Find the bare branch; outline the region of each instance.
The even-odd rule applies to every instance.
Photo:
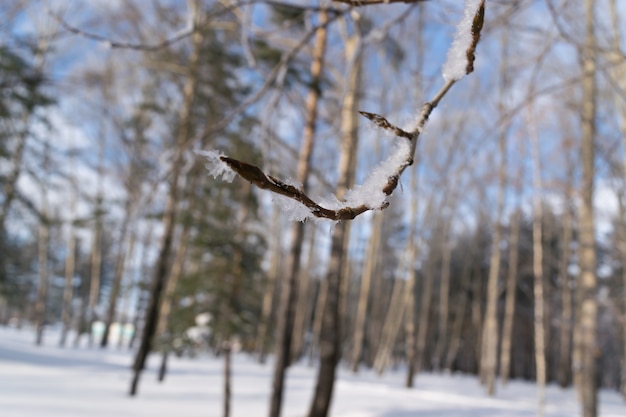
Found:
[[[392,131],[397,136],[406,138],[412,141],[413,137],[410,133],[403,130],[392,124],[386,119],[382,116],[376,114],[363,111],[359,111],[359,113],[378,126],[384,129]]]

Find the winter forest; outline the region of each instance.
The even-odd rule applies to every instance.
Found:
[[[533,406],[511,415],[626,416],[626,2],[615,0],[187,0],[46,1],[1,1],[0,44],[0,386],[11,387],[20,372],[13,359],[53,352],[64,360],[120,360],[114,400],[136,404],[157,377],[163,385],[209,365],[217,371],[194,374],[194,388],[213,387],[218,394],[200,405],[196,415],[341,416],[452,416],[443,412],[418,412],[420,399],[406,400],[425,383],[452,387],[461,380],[485,402],[512,397],[506,386],[525,382]],[[392,374],[400,379],[386,395],[402,399],[407,411],[342,412],[347,385]],[[309,384],[302,400],[293,401],[294,375],[305,375]],[[260,381],[238,384],[238,369],[264,374]],[[256,403],[237,400],[244,386],[262,393]],[[557,414],[563,392],[575,405],[571,412]],[[365,398],[371,394],[357,389],[350,395]]]

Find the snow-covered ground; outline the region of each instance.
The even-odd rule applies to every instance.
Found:
[[[138,397],[132,399],[126,394],[129,387],[131,354],[113,348],[105,351],[95,348],[57,348],[58,334],[47,331],[44,346],[35,347],[33,331],[0,327],[0,417],[71,417],[75,416],[102,417],[148,416],[221,417],[222,385],[222,360],[207,355],[196,359],[172,359],[166,381],[160,385],[156,380],[157,358],[154,354],[141,380]],[[403,388],[404,372],[390,372],[382,377],[365,371],[355,375],[341,368],[331,413],[332,417],[407,417],[414,416],[437,417],[516,417],[536,415],[536,390],[533,384],[514,381],[506,387],[499,387],[495,398],[488,398],[473,376],[420,374],[415,378],[416,388],[409,390]],[[233,390],[232,417],[254,417],[267,415],[272,369],[271,364],[260,365],[251,357],[235,355],[233,361]],[[308,408],[316,371],[304,365],[297,365],[289,370],[283,417],[304,416]],[[547,389],[547,417],[571,417],[579,415],[573,391],[551,386]],[[600,415],[604,417],[626,417],[626,404],[616,392],[602,391],[600,395]]]

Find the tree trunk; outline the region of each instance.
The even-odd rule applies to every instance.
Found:
[[[500,376],[502,384],[507,384],[510,377],[512,337],[515,312],[518,266],[519,244],[520,227],[522,214],[518,208],[511,218],[511,230],[509,242],[508,273],[507,277],[505,307],[504,320],[502,334],[500,361]]]
[[[309,350],[309,364],[312,366],[316,350],[319,346],[319,344],[322,326],[322,322],[324,307],[326,304],[326,300],[328,292],[328,283],[326,280],[322,280],[319,284],[313,324],[311,344]]]
[[[622,394],[626,399],[626,265],[626,233],[626,188],[619,195],[619,225],[620,231],[619,252],[621,256],[622,264],[622,275],[624,302],[624,309],[622,322],[623,330],[623,340],[622,377],[621,388]],[[614,66],[614,80],[623,88],[626,84],[626,65],[621,59],[622,53],[620,16],[616,4],[616,0],[610,0],[610,14],[612,17],[613,59],[621,64]],[[623,179],[626,184],[626,104],[624,104],[622,95],[616,95],[616,107],[619,111],[623,161],[622,160]]]
[[[332,236],[331,252],[328,272],[326,278],[328,285],[325,305],[323,307],[322,320],[320,336],[320,364],[318,369],[317,378],[312,404],[308,416],[313,417],[326,417],[330,406],[335,379],[336,366],[340,356],[340,341],[339,316],[341,275],[342,265],[344,261],[343,244],[347,222],[341,222],[335,226]]]
[[[284,381],[286,369],[289,365],[295,306],[296,300],[296,283],[299,273],[305,223],[297,222],[292,225],[292,241],[289,255],[286,280],[281,287],[278,322],[278,332],[275,351],[275,357],[269,416],[274,417],[279,417],[281,413]],[[299,155],[297,171],[297,180],[303,184],[302,188],[305,193],[308,189],[308,179],[316,129],[318,104],[320,93],[320,83],[324,60],[327,32],[324,24],[327,20],[327,13],[323,11],[319,15],[321,25],[317,30],[311,67],[312,88],[308,92],[306,103],[306,119],[301,150]]]
[[[423,275],[423,279],[419,313],[419,320],[417,330],[415,369],[415,373],[420,373],[424,365],[426,350],[427,339],[430,321],[431,304],[432,300],[436,259],[437,254],[432,251],[428,254],[428,258]]]
[[[580,388],[583,412],[583,417],[595,417],[597,413],[597,358],[596,333],[598,312],[596,295],[597,289],[594,216],[593,199],[594,193],[595,159],[594,142],[595,144],[596,90],[595,75],[596,71],[595,56],[594,0],[585,0],[584,4],[585,16],[585,43],[582,53],[582,110],[581,117],[582,147],[581,151],[582,177],[580,224],[579,238],[580,246],[580,275],[579,290],[581,294],[581,308],[577,323],[580,327],[581,349],[581,369]]]
[[[370,237],[361,280],[361,287],[359,295],[354,325],[353,348],[351,358],[351,366],[352,372],[357,372],[361,357],[362,350],[365,332],[365,326],[367,315],[367,309],[369,301],[372,279],[375,272],[379,251],[383,220],[383,211],[378,211],[374,213],[372,221],[372,231]]]
[[[130,314],[129,310],[130,306],[130,299],[132,283],[132,277],[131,275],[129,278],[131,282],[126,284],[122,283],[122,290],[123,294],[122,303],[120,307],[121,314],[120,321],[117,348],[120,349],[123,347],[125,340],[125,335],[127,328],[128,318]],[[134,250],[137,236],[135,230],[131,234],[127,254],[127,259],[133,259]]]
[[[94,226],[91,257],[91,263],[90,286],[87,308],[86,327],[85,331],[87,332],[89,346],[93,345],[93,334],[92,330],[93,324],[97,319],[97,314],[96,310],[99,301],[101,273],[102,253],[102,202],[103,198],[100,190],[96,199],[96,216]],[[101,178],[101,173],[98,177]]]
[[[442,259],[442,265],[439,296],[439,316],[438,337],[433,359],[434,363],[434,369],[439,370],[443,361],[447,342],[449,307],[450,277],[451,260],[452,244],[449,237],[449,230],[451,226],[452,218],[447,220],[447,224],[445,226],[445,230],[443,238]]]
[[[341,334],[340,329],[341,318],[340,313],[343,264],[346,260],[345,241],[348,237],[348,222],[340,222],[334,226],[331,241],[331,248],[329,264],[326,279],[328,286],[322,313],[322,319],[320,337],[320,365],[318,369],[317,379],[313,398],[308,417],[326,417],[330,406],[334,386],[336,367],[341,354],[340,339]],[[362,50],[359,36],[355,35],[346,42],[345,50],[347,61],[352,63],[349,71],[346,92],[342,107],[342,139],[339,163],[339,171],[336,197],[341,200],[353,181],[356,153],[358,145],[358,123],[357,114],[358,92],[361,78]]]
[[[311,307],[310,298],[311,268],[315,258],[316,239],[315,241],[316,230],[315,226],[310,228],[309,247],[306,264],[300,271],[298,290],[298,301],[294,320],[294,324],[290,364],[296,361],[302,356],[308,317]]]
[[[383,373],[388,361],[392,356],[395,343],[400,328],[407,303],[406,298],[407,293],[405,289],[405,281],[399,277],[394,280],[392,296],[384,323],[381,341],[374,362],[374,368],[379,374]]]
[[[126,205],[125,212],[120,231],[120,235],[118,245],[119,250],[113,283],[109,297],[109,304],[105,321],[105,326],[100,343],[100,347],[105,348],[108,344],[110,330],[115,319],[117,307],[117,301],[119,296],[121,284],[124,275],[125,263],[127,254],[126,241],[129,224],[132,215],[133,205],[129,200]],[[136,198],[133,196],[128,196],[129,199]]]
[[[562,308],[561,312],[558,376],[559,385],[564,388],[570,385],[571,381],[571,339],[573,314],[572,307],[572,290],[571,281],[569,273],[569,267],[571,256],[571,251],[570,247],[572,239],[572,213],[569,203],[565,205],[563,216],[563,229],[561,253],[559,261],[559,275],[561,287],[561,300]],[[565,197],[565,201],[568,202],[572,200],[572,191],[571,193],[573,168],[572,164],[568,160],[568,174]]]
[[[231,346],[230,341],[226,341],[223,347],[222,352],[224,359],[224,384],[223,407],[223,417],[230,417],[231,399]]]
[[[541,195],[542,191],[541,166],[539,144],[539,139],[534,129],[533,123],[532,119],[529,124],[531,131],[530,135],[532,139],[533,161],[533,225],[532,229],[533,247],[533,266],[534,284],[533,288],[534,300],[534,328],[535,362],[537,387],[538,405],[538,415],[542,417],[545,412],[546,359],[545,344],[544,299],[543,254],[542,224],[543,220]]]
[[[453,365],[460,347],[464,323],[466,322],[466,313],[468,298],[468,289],[470,282],[470,269],[471,257],[469,255],[464,261],[460,279],[460,290],[458,294],[454,312],[454,322],[451,330],[450,341],[445,364],[445,370],[452,371]]]
[[[277,282],[279,275],[282,270],[282,250],[280,226],[279,216],[280,212],[277,206],[273,212],[271,231],[274,242],[271,252],[272,254],[262,301],[261,316],[256,343],[256,350],[259,355],[259,363],[265,363],[266,358],[269,345],[270,334],[269,329],[273,328],[272,323]]]
[[[415,371],[415,338],[416,316],[416,296],[415,292],[417,276],[416,261],[419,255],[416,239],[416,234],[418,219],[418,211],[420,198],[419,193],[419,179],[420,153],[416,152],[415,163],[412,169],[411,182],[410,188],[412,193],[411,200],[409,224],[410,230],[407,243],[408,271],[408,279],[406,291],[406,305],[405,309],[404,322],[407,369],[405,380],[405,388],[412,388],[413,386]],[[420,16],[418,26],[420,30],[418,37],[419,62],[422,62],[421,50],[423,52],[421,30],[423,27],[423,7],[420,11]]]
[[[74,229],[74,225],[70,223],[68,233],[68,241],[66,250],[65,269],[65,278],[63,294],[63,301],[61,317],[62,325],[61,334],[59,342],[59,347],[65,347],[68,332],[71,326],[73,294],[73,281],[75,272],[76,256],[76,237]],[[74,196],[72,199],[72,218],[75,214],[76,200]]]
[[[156,266],[151,286],[149,299],[139,348],[136,354],[133,366],[133,376],[130,389],[130,396],[136,395],[139,379],[147,358],[152,348],[157,325],[163,290],[166,282],[177,216],[176,210],[180,191],[181,172],[184,164],[183,154],[188,146],[191,135],[191,114],[195,99],[195,93],[197,86],[197,76],[200,50],[203,39],[203,31],[195,31],[192,37],[193,46],[188,66],[189,70],[183,89],[183,101],[181,111],[179,116],[180,126],[177,134],[175,155],[172,168],[171,180],[165,209],[163,217],[163,234]],[[189,4],[194,24],[199,26],[203,20],[200,5],[190,0]]]
[[[488,395],[495,395],[495,382],[497,367],[498,323],[497,319],[498,285],[500,273],[501,259],[500,242],[502,238],[502,221],[507,183],[506,178],[507,161],[506,154],[506,147],[507,131],[506,127],[502,127],[499,133],[499,145],[500,163],[498,176],[499,180],[496,215],[491,245],[490,264],[487,287],[487,301],[482,338],[480,373],[481,382],[485,385]],[[508,85],[507,72],[507,59],[508,41],[505,35],[502,45],[501,81],[500,90],[503,94]],[[499,103],[500,113],[504,112],[504,106],[502,96]]]
[[[150,272],[150,266],[148,260],[148,249],[150,246],[153,239],[153,228],[148,228],[142,239],[142,249],[141,256],[139,257],[141,265],[140,268],[140,279],[136,286],[139,288],[134,317],[132,325],[133,332],[129,341],[128,342],[128,349],[133,349],[136,340],[139,333],[140,321],[146,307],[147,301],[146,297],[147,292],[143,287],[148,287]]]
[[[44,199],[39,227],[38,246],[38,265],[39,279],[36,304],[35,305],[36,340],[35,344],[40,346],[43,342],[43,336],[46,319],[46,307],[49,287],[48,266],[49,227],[48,223],[47,204],[44,190]]]

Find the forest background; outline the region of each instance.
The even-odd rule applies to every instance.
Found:
[[[351,221],[292,221],[300,215],[298,206],[255,188],[239,178],[224,183],[208,176],[200,151],[213,148],[296,184],[329,205],[363,180],[400,140],[359,115],[359,110],[380,114],[405,130],[413,127],[422,107],[443,85],[441,69],[463,11],[463,2],[439,0],[378,4],[254,1],[38,2],[24,0],[1,5],[0,84],[0,323],[16,325],[34,324],[36,344],[44,339],[46,325],[61,325],[60,346],[86,339],[105,348],[114,330],[129,337],[114,337],[136,349],[131,391],[135,393],[148,352],[160,351],[164,375],[169,353],[183,354],[207,346],[228,358],[232,347],[266,358],[273,351],[276,364],[270,414],[280,414],[283,379],[289,363],[321,354],[320,378],[333,378],[338,357],[355,369],[407,364],[407,386],[418,372],[447,370],[478,374],[491,394],[496,376],[578,386],[585,415],[594,415],[597,386],[626,391],[626,69],[623,26],[626,4],[618,1],[488,1],[474,72],[452,87],[432,114],[418,142],[413,165],[405,171],[385,210],[370,211]],[[318,392],[328,408],[331,392]]]

